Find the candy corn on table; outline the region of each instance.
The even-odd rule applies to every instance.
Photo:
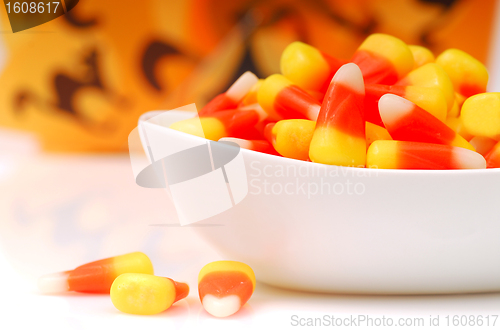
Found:
[[[321,294],[299,292],[280,289],[257,282],[253,296],[238,313],[225,319],[215,319],[204,311],[197,294],[198,273],[205,264],[220,258],[218,254],[189,229],[170,224],[167,218],[169,210],[165,205],[165,196],[159,191],[144,191],[130,180],[130,167],[128,157],[114,156],[25,156],[0,159],[0,180],[5,188],[0,191],[0,271],[5,284],[2,295],[4,300],[1,324],[16,325],[20,328],[36,328],[41,324],[50,324],[52,329],[81,329],[103,327],[126,329],[251,329],[259,328],[294,329],[297,322],[306,322],[310,318],[348,319],[366,316],[376,320],[384,318],[395,321],[418,322],[421,317],[427,324],[438,316],[442,327],[448,317],[451,323],[454,316],[473,315],[491,316],[500,314],[500,293],[461,295],[412,296],[376,296]],[[138,249],[147,254],[155,265],[155,273],[186,281],[192,290],[189,296],[162,313],[151,316],[144,316],[124,314],[113,307],[109,295],[101,294],[68,293],[60,296],[42,295],[37,291],[36,280],[38,276],[58,270],[70,269],[88,261],[128,252]],[[39,205],[39,199],[51,200],[63,194],[62,201]]]

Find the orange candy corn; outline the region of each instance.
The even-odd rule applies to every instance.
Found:
[[[208,264],[201,269],[198,279],[198,289],[201,302],[205,310],[212,315],[218,317],[225,317],[236,313],[249,299],[253,293],[256,282],[253,270],[247,265],[243,263],[234,261],[216,261]]]
[[[476,152],[480,153],[481,155],[486,156],[494,147],[497,143],[498,141],[485,137],[481,137],[478,136],[474,137],[469,141],[471,145],[475,148]]]
[[[146,274],[126,273],[117,277],[111,286],[110,295],[113,305],[119,310],[126,313],[142,315],[151,315],[159,313],[169,308],[174,303],[186,297],[189,292],[189,286],[185,283],[180,283],[168,278]]]
[[[227,137],[229,138],[223,138],[219,139],[219,142],[229,142],[237,144],[241,148],[255,151],[270,154],[276,155],[278,154],[272,145],[268,141],[262,140],[249,140],[237,138],[233,138]]]
[[[486,162],[483,156],[476,152],[463,148],[445,145],[405,141],[388,141],[380,140],[372,143],[367,152],[367,167],[371,168],[388,169],[438,169],[442,170],[449,169],[482,169],[486,168]]]
[[[414,65],[413,69],[415,69],[428,63],[432,63],[436,61],[434,55],[429,49],[422,46],[416,45],[410,45],[408,46],[413,55],[414,61]]]
[[[455,97],[455,93],[452,82],[447,74],[442,67],[434,63],[428,63],[412,71],[405,77],[397,82],[396,85],[405,86],[411,86],[435,88],[439,88],[443,93],[446,100],[448,112],[451,111]]]
[[[490,168],[500,168],[500,142],[498,142],[488,153],[485,157],[487,162],[487,167]]]
[[[475,150],[465,139],[448,127],[447,125],[413,103],[401,97],[391,94],[387,94],[382,96],[379,102],[379,108],[381,117],[384,124],[392,138],[396,140],[432,143],[449,145],[466,148],[471,150]]]
[[[411,51],[405,43],[399,39],[389,35],[376,33],[369,36],[360,46],[351,58],[351,62],[357,64],[362,72],[365,83],[374,84],[381,84],[392,85],[402,78],[412,70],[414,65],[413,55]]]
[[[335,72],[346,62],[338,60],[327,54],[322,52],[311,46],[301,42],[293,42],[286,47],[282,54],[280,64],[282,74],[296,85],[305,90],[319,91],[325,93]]]
[[[463,124],[466,130],[475,136],[479,136],[488,137],[496,140],[500,140],[500,93],[482,93],[469,97],[464,103],[461,110],[461,116]]]
[[[485,94],[489,76],[486,67],[479,61],[470,55],[458,49],[448,49],[439,55],[436,60],[436,64],[440,65],[446,72],[450,78],[456,91],[466,97],[481,93]]]
[[[45,275],[39,278],[38,283],[39,290],[43,293],[60,293],[68,291],[73,291],[89,293],[109,293],[113,281],[120,275],[126,273],[132,273],[153,274],[153,267],[148,257],[140,251],[123,255],[95,261],[78,267],[73,270],[52,274]]]
[[[319,102],[315,98],[283,76],[278,74],[275,74],[268,77],[263,83],[258,92],[258,102],[269,115],[270,119],[305,119],[316,120],[321,106]]]
[[[223,137],[233,136],[236,137],[242,132],[255,126],[260,121],[260,116],[258,112],[254,110],[244,110],[238,109],[236,110],[222,110],[198,117],[196,117],[173,123],[170,127],[172,129],[211,140],[216,141]]]
[[[364,97],[364,86],[362,73],[357,65],[352,62],[341,67],[334,76],[326,94],[320,112],[309,150],[309,158],[314,162],[326,164],[346,166],[364,166],[366,155],[365,123],[363,107]]]
[[[440,89],[436,88],[432,88],[411,86],[394,86],[375,84],[365,84],[365,97],[364,101],[365,111],[365,119],[370,122],[380,126],[384,126],[379,114],[378,103],[379,100],[383,95],[388,93],[397,95],[411,101],[437,118],[444,122],[447,116],[447,105],[446,100]]]
[[[258,82],[258,78],[251,72],[247,71],[234,82],[228,90],[224,93],[218,95],[203,107],[199,112],[200,115],[205,115],[210,114],[217,111],[229,109],[235,109],[240,101],[241,101],[252,88]]]
[[[276,123],[271,123],[266,126],[264,134],[266,138],[272,145],[279,154],[285,157],[302,160],[309,160],[309,147],[315,130],[316,122],[310,120],[300,119],[291,119],[289,120],[282,120]]]

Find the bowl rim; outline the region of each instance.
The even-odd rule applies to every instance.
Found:
[[[292,163],[290,165],[312,166],[314,168],[328,167],[341,168],[345,171],[354,171],[354,173],[364,173],[368,171],[375,174],[394,175],[406,175],[410,174],[421,175],[448,175],[452,176],[469,174],[470,175],[496,175],[500,174],[500,168],[474,169],[447,169],[443,170],[439,169],[384,169],[349,166],[342,166],[316,163],[309,161],[305,161],[281,156],[262,153],[257,151],[241,148],[243,154],[250,153],[250,155],[255,155],[259,157],[266,158],[270,157],[275,161]],[[160,126],[187,138],[207,142],[213,140],[210,140],[175,130],[165,126],[149,121],[151,119],[155,116],[166,112],[186,115],[186,119],[196,116],[195,112],[176,109],[171,110],[158,110],[146,112],[139,117],[138,124],[140,125],[144,122],[154,125]]]

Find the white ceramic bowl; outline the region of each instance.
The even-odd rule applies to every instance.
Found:
[[[500,169],[478,170],[383,170],[329,166],[269,155],[242,149],[242,153],[247,173],[248,194],[240,203],[226,211],[196,224],[193,228],[229,259],[245,262],[253,268],[259,281],[281,287],[308,291],[377,294],[425,294],[500,291]],[[181,145],[202,139],[166,128],[173,122],[190,117],[192,113],[171,111],[160,121],[151,120],[168,143]],[[141,120],[151,118],[153,114],[146,114]]]

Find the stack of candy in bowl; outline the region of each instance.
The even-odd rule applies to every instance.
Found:
[[[174,123],[170,128],[216,141],[229,141],[237,144],[242,148],[300,160],[332,165],[386,169],[479,169],[500,167],[500,93],[487,93],[488,73],[484,65],[468,54],[458,49],[448,49],[435,58],[432,52],[421,46],[410,46],[390,35],[372,34],[360,45],[349,61],[339,60],[309,45],[294,41],[284,51],[281,58],[281,72],[260,80],[250,72],[246,72],[224,93],[218,95],[201,109],[197,117]]]

